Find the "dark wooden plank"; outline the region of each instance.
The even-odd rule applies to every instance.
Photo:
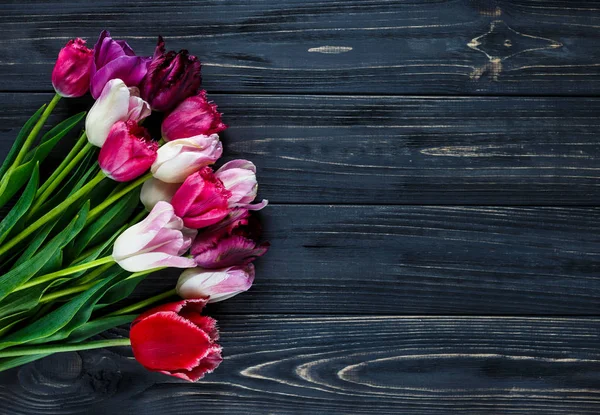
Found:
[[[257,263],[257,278],[250,292],[210,308],[220,313],[257,313],[426,314],[514,315],[523,314],[557,315],[598,315],[600,311],[600,208],[419,207],[311,206],[274,205],[265,210],[261,216],[265,229],[265,238],[273,243],[270,252]],[[141,297],[170,289],[180,273],[175,270],[151,276],[139,293]]]
[[[220,318],[225,360],[216,372],[195,385],[157,374],[148,373],[131,359],[127,348],[58,355],[0,375],[0,406],[5,414],[132,414],[159,415],[197,413],[220,414],[272,413],[277,414],[556,414],[597,414],[600,410],[600,319],[455,317],[338,317],[316,316],[304,317],[249,315]]]
[[[598,27],[600,20],[600,2],[588,0],[559,0],[542,2],[534,0],[461,0],[451,1],[315,0],[182,2],[178,1],[133,1],[99,0],[93,2],[62,0],[49,4],[43,1],[4,2],[0,7],[4,46],[0,51],[0,90],[50,90],[49,74],[59,48],[70,38],[77,36],[87,37],[93,42],[102,28],[110,28],[116,36],[128,38],[139,53],[150,54],[157,34],[166,35],[169,47],[190,49],[204,61],[205,87],[212,91],[397,93],[440,94],[598,94],[600,90]]]
[[[258,165],[262,196],[277,203],[450,204],[540,205],[599,205],[600,142],[596,139],[599,129],[600,99],[590,98],[440,97],[436,98],[402,97],[272,96],[213,94],[231,128],[223,133],[227,157],[246,157]],[[0,94],[2,105],[0,137],[0,154],[5,154],[22,124],[31,113],[50,98],[49,94],[10,94]],[[68,112],[89,108],[89,100],[69,100],[60,104],[57,116],[61,118]],[[54,159],[60,159],[63,150],[58,150]]]

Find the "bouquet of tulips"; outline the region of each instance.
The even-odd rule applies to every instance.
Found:
[[[215,171],[210,167],[222,156],[223,148],[218,133],[227,128],[215,106],[201,89],[200,61],[186,51],[165,51],[164,41],[160,37],[153,57],[139,57],[124,40],[113,40],[105,30],[91,50],[81,38],[70,40],[59,54],[51,78],[57,95],[26,122],[0,169],[0,205],[8,212],[0,223],[0,371],[58,352],[130,345],[137,360],[147,369],[194,381],[213,371],[222,360],[215,320],[200,314],[206,303],[222,301],[249,289],[255,277],[252,261],[266,253],[269,243],[259,243],[260,225],[251,212],[266,207],[267,201],[252,204],[257,194],[256,167],[248,160],[231,160]],[[120,306],[147,275],[169,267],[184,269],[174,289],[134,304]],[[49,116],[61,98],[81,97],[89,91],[96,101],[88,112],[69,117],[40,136]],[[62,161],[47,178],[40,175],[40,164],[59,141],[85,120],[85,128]],[[130,339],[93,340],[102,331],[131,322]],[[160,121],[161,131],[154,134],[143,125],[148,116]],[[179,294],[181,301],[155,306],[160,302]]]

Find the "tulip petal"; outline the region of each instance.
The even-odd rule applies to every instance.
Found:
[[[186,268],[191,268],[196,266],[196,265],[193,259],[184,257],[176,256],[160,252],[150,252],[132,256],[127,258],[121,259],[116,261],[122,268],[130,272],[138,272],[161,267]]]
[[[213,372],[220,364],[223,360],[221,355],[222,351],[221,347],[217,345],[211,346],[211,348],[207,356],[201,360],[196,367],[189,371],[184,370],[164,371],[160,371],[162,373],[192,382],[202,379],[205,375]]]
[[[208,302],[208,299],[199,298],[195,299],[183,300],[180,301],[163,304],[146,311],[140,315],[133,321],[132,325],[134,325],[139,321],[146,317],[158,312],[170,312],[179,313],[181,310],[186,309],[199,313],[201,312]]]
[[[131,327],[130,336],[134,356],[142,365],[151,370],[168,371],[177,371],[183,369],[189,371],[197,367],[203,359],[212,352],[212,342],[209,335],[192,322],[172,312],[157,312],[139,321]]]
[[[221,240],[214,246],[195,256],[196,264],[201,267],[210,269],[226,267],[236,265],[244,265],[253,261],[267,252],[269,247],[269,243],[264,243],[257,246],[256,242],[242,236],[234,235]]]
[[[147,72],[147,68],[148,58],[133,56],[121,56],[105,64],[96,71],[91,80],[91,86],[90,90],[94,98],[99,96],[104,86],[109,80],[117,78],[122,79],[127,86],[137,86],[143,79]]]

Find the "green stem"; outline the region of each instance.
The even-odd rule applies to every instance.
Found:
[[[109,269],[115,264],[113,263],[109,263],[107,264],[102,266],[89,273],[89,274],[82,278],[81,279],[78,283],[79,285],[89,283],[87,282],[93,281],[99,276]]]
[[[13,169],[20,165],[27,153],[27,152],[35,140],[47,119],[61,98],[61,96],[57,94],[55,95],[45,109],[40,118],[35,125],[25,141],[22,146],[16,158],[11,167]]]
[[[43,204],[60,184],[64,179],[85,156],[93,147],[88,141],[84,132],[65,160],[61,163],[50,177],[38,191],[36,194],[36,202],[28,214],[28,218],[38,211]]]
[[[85,291],[97,284],[96,280],[91,282],[86,284],[73,287],[51,293],[42,297],[38,303],[42,304],[53,301],[62,297],[70,296],[72,294],[76,294]]]
[[[131,344],[129,338],[116,338],[118,339],[113,339],[93,341],[85,343],[67,344],[44,345],[24,347],[15,347],[6,349],[0,351],[0,358],[21,356],[30,355],[77,351],[87,350],[110,347],[128,346]]]
[[[147,307],[148,306],[173,296],[177,294],[175,289],[173,289],[168,291],[149,298],[129,306],[123,308],[108,314],[103,317],[110,317],[127,314]]]
[[[122,197],[131,191],[143,184],[147,180],[153,176],[150,172],[145,175],[140,177],[136,180],[118,192],[117,192],[108,198],[103,202],[90,211],[88,216],[87,223],[89,223],[95,219],[102,211],[117,201]]]
[[[36,285],[46,282],[51,281],[57,278],[73,274],[92,268],[102,265],[115,262],[112,256],[107,256],[93,261],[82,264],[59,270],[55,272],[38,277],[31,280],[20,286],[13,291],[18,291],[29,288]]]
[[[54,208],[45,215],[29,226],[1,247],[0,248],[0,255],[4,254],[48,222],[58,217],[66,209],[85,195],[106,177],[104,175],[101,171],[98,175],[87,184]]]

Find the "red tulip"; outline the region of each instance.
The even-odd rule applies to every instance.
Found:
[[[215,319],[199,314],[208,300],[204,299],[193,299],[166,304],[148,311],[139,316],[132,324],[130,332],[130,338],[133,351],[136,360],[149,370],[159,372],[193,382],[202,378],[205,374],[213,372],[222,361],[221,348],[216,342],[218,338],[218,332]]]
[[[163,38],[159,37],[158,43],[153,57],[148,67],[148,71],[140,87],[142,98],[149,103],[152,109],[161,112],[168,112],[189,96],[195,95],[201,83],[201,64],[196,56],[189,55],[188,50],[182,50],[177,53],[173,51],[166,52]]]
[[[99,165],[107,177],[119,182],[124,182],[132,180],[138,177],[148,170],[153,163],[157,156],[158,144],[151,140],[149,133],[145,128],[140,126],[135,121],[118,121],[111,129],[105,143],[101,149],[98,159]]]
[[[231,195],[220,180],[216,178],[210,167],[205,167],[187,178],[174,195],[171,201],[176,215],[182,218],[186,227],[198,229],[214,224],[225,218],[229,214],[228,199]]]
[[[202,91],[197,95],[186,99],[182,102],[163,120],[162,127],[162,135],[165,141],[171,141],[176,139],[193,137],[199,135],[209,135],[214,134],[226,129],[228,127],[221,120],[222,115],[217,110],[217,105],[207,100],[206,95],[206,91]]]
[[[60,51],[52,73],[52,83],[54,88],[58,94],[64,97],[78,97],[82,96],[87,92],[89,88],[91,67],[93,59],[93,51],[85,46],[86,42],[79,38],[70,40]]]

